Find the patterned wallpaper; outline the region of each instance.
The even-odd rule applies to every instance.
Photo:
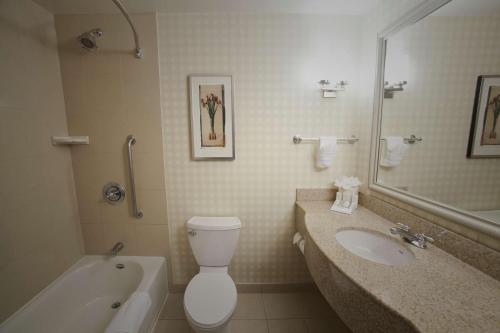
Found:
[[[500,178],[497,173],[500,168],[500,159],[466,159],[466,152],[477,78],[478,75],[500,75],[500,40],[498,33],[500,26],[500,17],[446,17],[432,16],[401,32],[389,40],[388,49],[389,56],[397,49],[395,57],[388,57],[386,73],[399,66],[398,72],[407,72],[404,79],[409,81],[404,92],[396,92],[393,99],[384,99],[382,135],[408,135],[413,133],[424,138],[423,142],[411,146],[400,166],[389,170],[381,168],[379,172],[379,180],[394,186],[409,186],[409,191],[469,210],[500,209]],[[397,65],[403,57],[407,57],[407,64]]]
[[[293,145],[290,138],[295,134],[310,136],[330,135],[347,136],[354,134],[359,122],[357,98],[360,52],[361,26],[356,18],[317,15],[159,14],[159,47],[168,214],[174,283],[186,283],[198,271],[188,243],[184,223],[192,215],[238,215],[243,223],[238,247],[230,268],[231,275],[240,283],[290,283],[307,281],[309,277],[302,257],[290,243],[294,231],[294,205],[296,188],[329,187],[336,176],[355,174],[358,145],[339,145],[337,158],[330,169],[320,171],[314,168],[314,144]],[[187,76],[193,73],[228,73],[233,75],[234,95],[236,161],[191,161],[190,156]],[[351,84],[335,99],[321,99],[317,83],[320,79],[347,80]]]

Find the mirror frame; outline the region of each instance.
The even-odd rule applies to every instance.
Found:
[[[406,27],[412,25],[446,4],[453,0],[425,0],[402,16],[383,30],[377,34],[377,51],[376,74],[374,97],[370,159],[369,182],[368,186],[370,190],[376,191],[393,198],[454,222],[500,240],[500,225],[492,221],[478,217],[465,210],[460,209],[434,200],[377,183],[377,178],[379,155],[382,114],[385,62],[387,38]]]

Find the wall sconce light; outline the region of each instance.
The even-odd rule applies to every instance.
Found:
[[[401,81],[393,84],[389,84],[389,82],[385,81],[384,84],[384,98],[388,98],[392,99],[394,96],[394,92],[397,91],[404,91],[404,90],[403,86],[407,84],[407,81]]]
[[[329,87],[330,83],[329,80],[321,80],[317,83],[319,83],[321,87],[320,90],[322,93],[322,97],[325,98],[336,98],[337,96],[337,92],[340,91],[344,91],[345,87],[348,83],[347,81],[343,81],[343,80],[336,83],[334,87]]]

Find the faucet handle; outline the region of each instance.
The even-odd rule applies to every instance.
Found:
[[[426,240],[425,241],[433,243],[434,242],[434,238],[433,238],[422,233],[415,235],[417,237],[422,240]]]
[[[397,223],[396,226],[399,229],[406,231],[410,231],[410,227],[409,226],[402,223]]]
[[[397,223],[396,226],[390,228],[390,232],[393,234],[400,234],[401,231],[404,232],[408,233],[410,231],[410,227],[407,225],[401,223]]]

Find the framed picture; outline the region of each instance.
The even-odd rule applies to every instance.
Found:
[[[189,75],[189,83],[191,135],[192,157],[195,160],[222,159],[235,160],[234,125],[232,76],[228,75]]]
[[[490,76],[478,76],[475,99],[467,152],[467,157],[472,158],[500,158],[500,80],[500,75]]]

